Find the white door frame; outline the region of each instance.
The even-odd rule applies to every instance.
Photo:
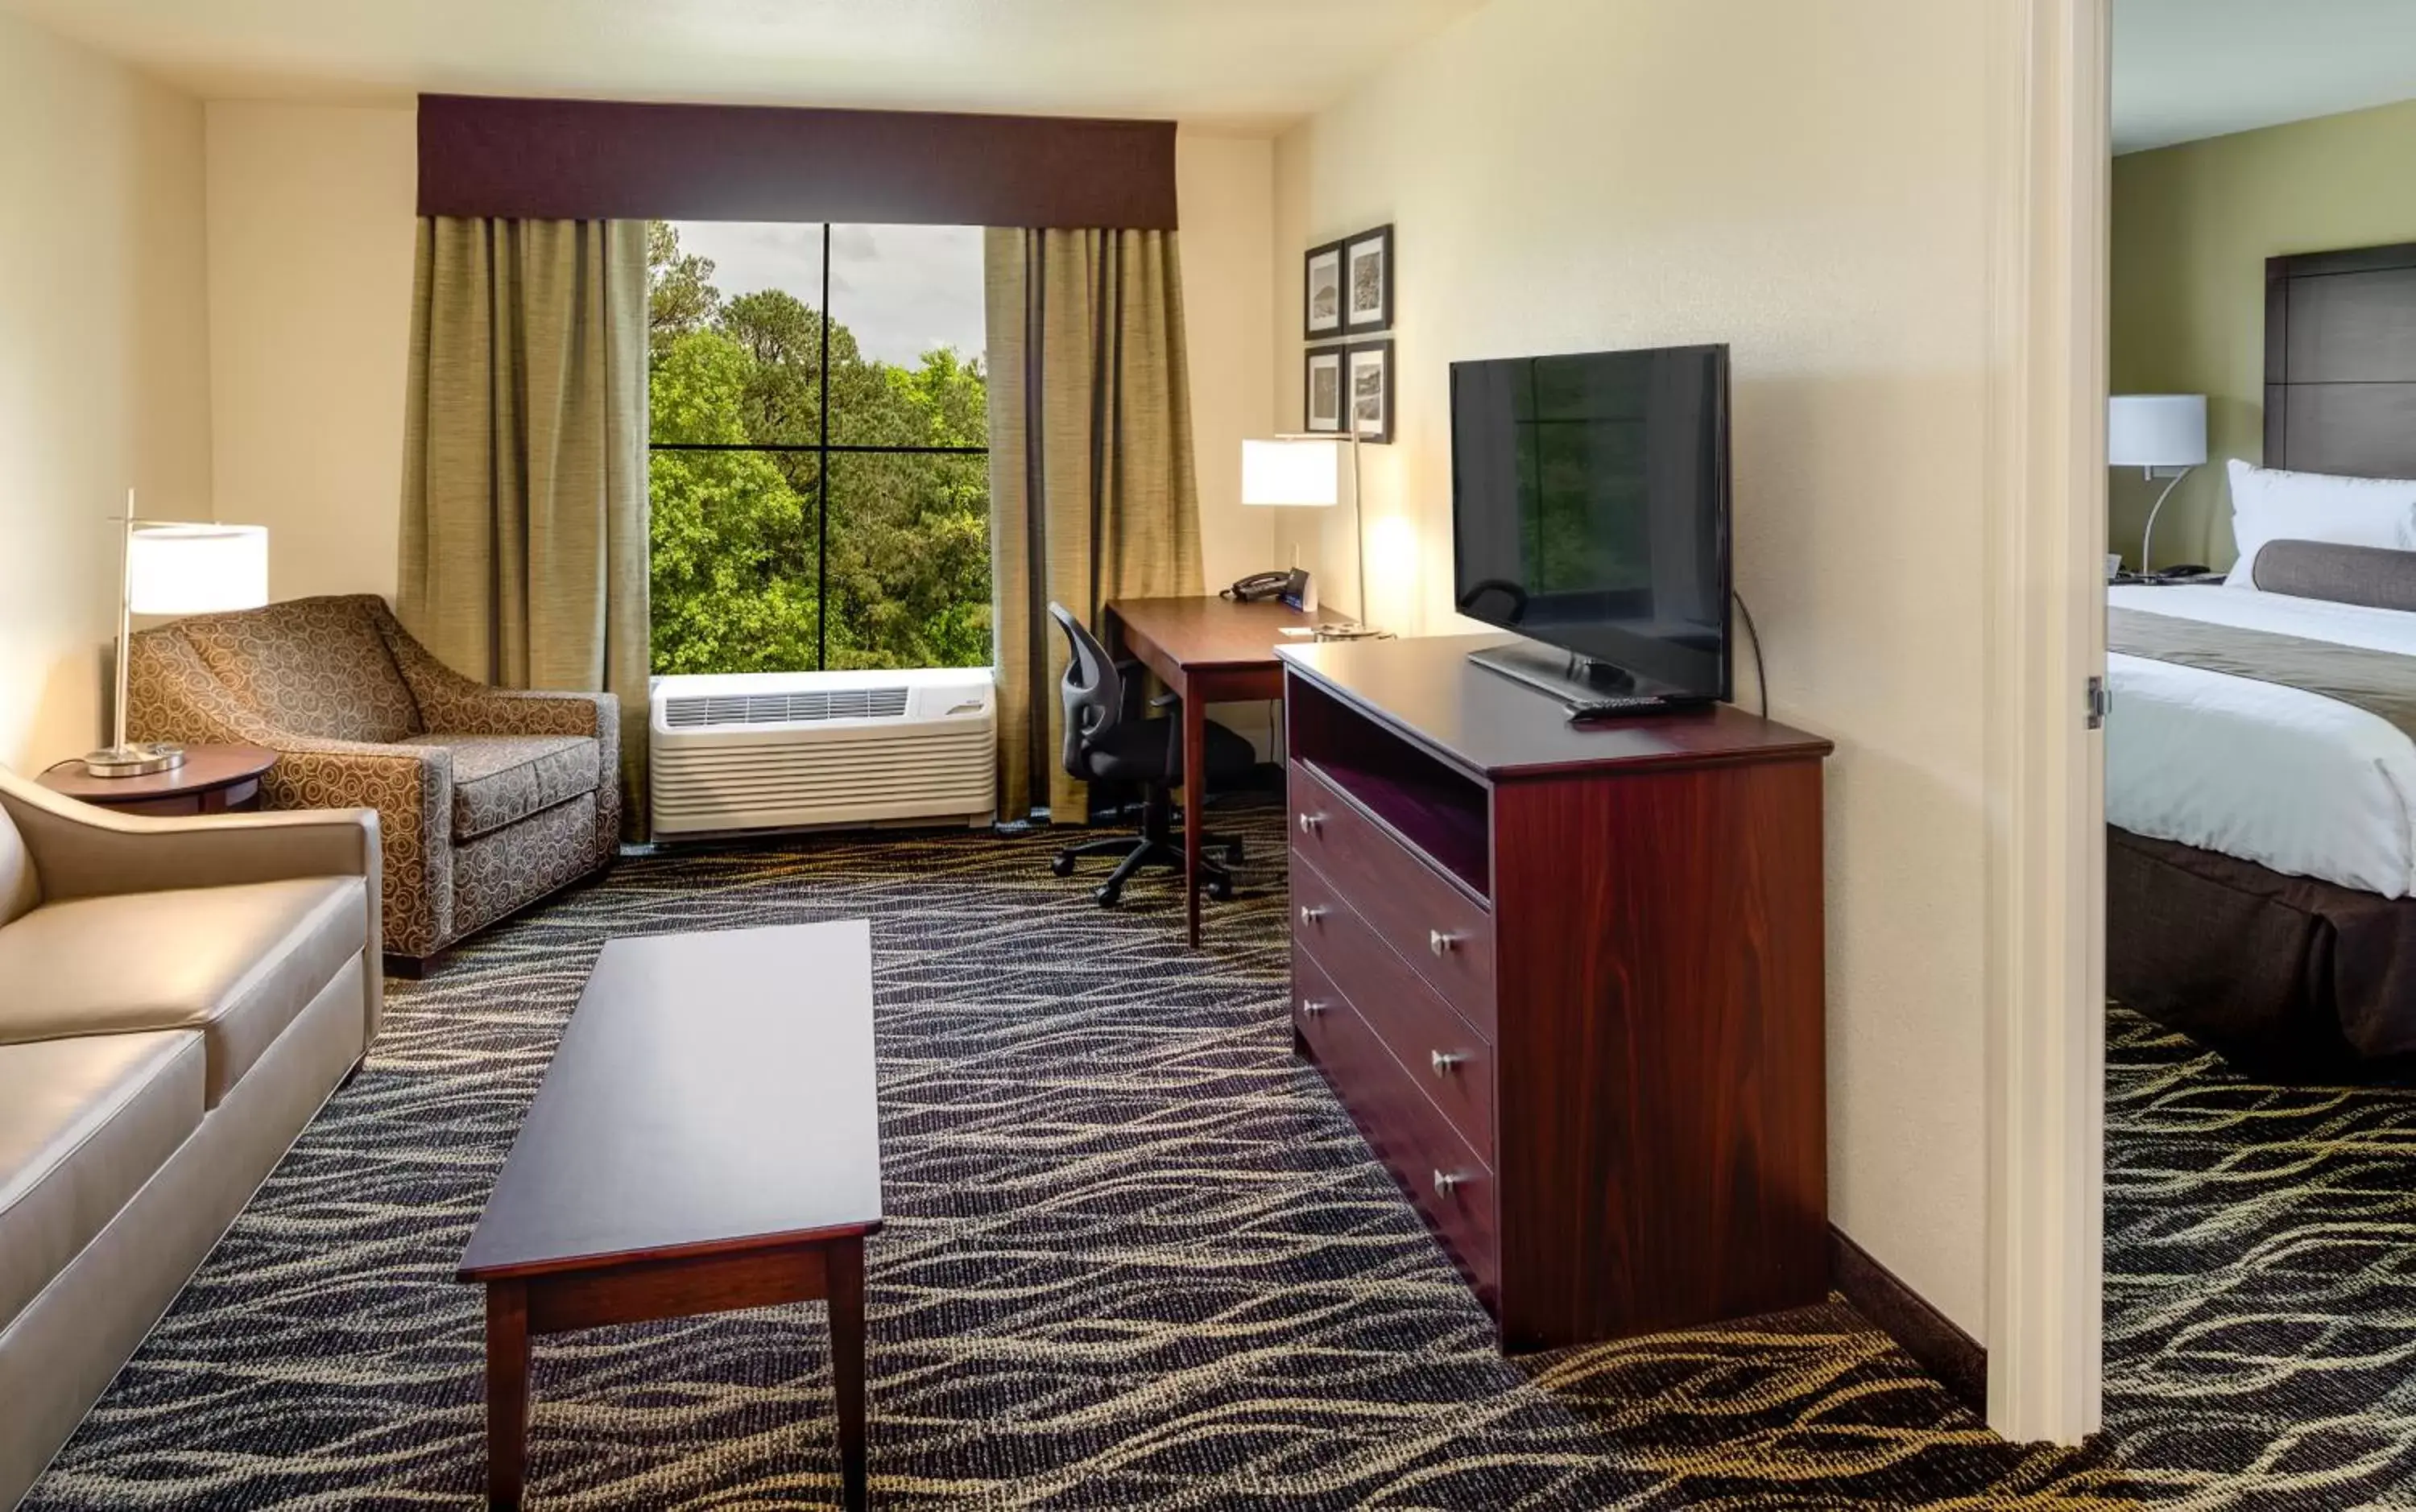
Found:
[[[2075,1443],[2100,1425],[2102,1382],[2105,857],[2102,738],[2086,727],[2086,685],[2105,668],[2106,243],[2109,228],[2108,0],[1991,0],[1997,15],[1990,200],[1993,209],[1988,476],[1991,563],[1987,577],[1989,1187],[1987,1344],[1989,1424],[2008,1438]]]

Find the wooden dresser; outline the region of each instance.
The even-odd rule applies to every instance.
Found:
[[[1558,704],[1464,659],[1504,636],[1479,636],[1286,647],[1295,1034],[1496,1319],[1505,1349],[1546,1348],[1813,1304],[1826,1294],[1821,763],[1830,742],[1729,708],[1573,728]]]

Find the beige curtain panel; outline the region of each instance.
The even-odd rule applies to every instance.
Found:
[[[1062,768],[1063,713],[1057,688],[1066,655],[1045,607],[1055,599],[1096,627],[1102,604],[1118,596],[1186,595],[1202,591],[1201,553],[1177,236],[1170,231],[1040,231],[992,229],[986,240],[994,617],[999,694],[1002,815],[1013,816],[1046,806],[1057,823],[1080,823],[1087,817],[1087,789]]]
[[[644,222],[422,217],[419,221],[397,614],[406,628],[457,672],[503,688],[612,693],[621,706],[625,832],[642,835],[647,811],[644,771],[650,651],[646,364],[647,306]]]

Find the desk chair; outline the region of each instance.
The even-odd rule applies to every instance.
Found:
[[[1065,722],[1064,765],[1069,774],[1086,783],[1113,782],[1138,784],[1145,792],[1141,832],[1136,836],[1117,835],[1081,842],[1061,849],[1050,862],[1054,876],[1071,876],[1080,859],[1108,854],[1122,857],[1116,868],[1093,895],[1103,907],[1115,906],[1126,882],[1144,867],[1184,868],[1183,845],[1170,838],[1171,789],[1184,782],[1180,721],[1173,718],[1129,718],[1128,696],[1140,689],[1138,665],[1117,663],[1091,632],[1061,606],[1051,602],[1049,611],[1069,641],[1070,660],[1061,683]],[[1186,801],[1204,803],[1211,786],[1245,780],[1255,767],[1255,754],[1247,740],[1211,721],[1206,726],[1207,779],[1186,790]],[[1245,853],[1239,839],[1209,834],[1206,844],[1224,852],[1224,864],[1202,859],[1202,886],[1213,899],[1230,899],[1233,886],[1228,866],[1241,863]],[[1149,708],[1164,711],[1179,705],[1170,693],[1151,700]]]

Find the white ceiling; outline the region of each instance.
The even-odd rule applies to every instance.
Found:
[[[2115,0],[2112,108],[2115,150],[2123,153],[2416,97],[2416,0]]]
[[[391,98],[430,91],[1142,116],[1236,127],[1279,127],[1327,105],[1396,52],[1480,6],[1484,0],[0,0],[6,7],[210,97]]]

